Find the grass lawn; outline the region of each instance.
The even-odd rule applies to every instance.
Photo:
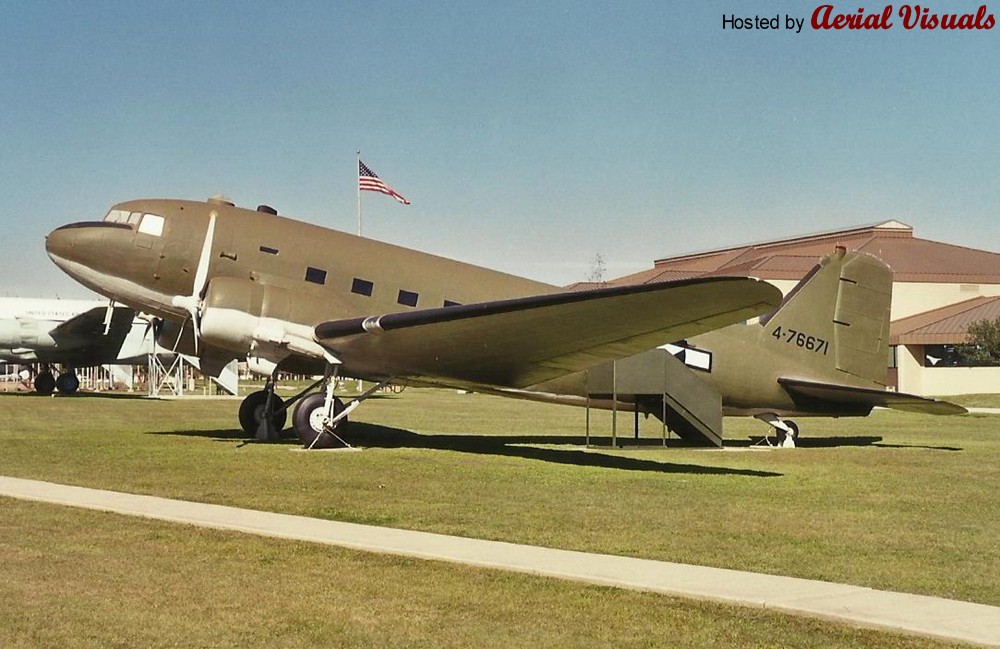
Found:
[[[506,573],[148,521],[115,515],[0,498],[4,526],[0,530],[0,645],[7,649],[34,647],[360,647],[773,647],[924,648],[958,646],[770,612]]]
[[[446,391],[409,389],[400,395],[374,398],[360,408],[349,436],[366,450],[361,453],[297,452],[297,444],[247,444],[234,429],[238,401],[156,401],[123,397],[56,398],[0,394],[0,474],[363,523],[821,579],[1000,605],[1000,517],[996,516],[1000,475],[1000,416],[928,417],[880,410],[868,419],[800,420],[804,447],[793,451],[750,449],[746,438],[766,432],[767,426],[752,420],[726,420],[727,451],[658,446],[660,424],[643,421],[643,449],[582,448],[583,410]],[[39,636],[43,618],[77,610],[70,629],[93,623],[96,639],[79,646],[113,646],[91,600],[116,601],[107,592],[121,582],[125,608],[133,596],[142,614],[119,644],[170,646],[154,629],[176,617],[186,628],[199,625],[188,607],[205,606],[206,619],[237,619],[256,630],[243,641],[239,626],[190,644],[205,646],[258,644],[279,626],[301,624],[317,633],[296,629],[288,646],[370,646],[538,644],[557,646],[561,623],[573,628],[563,645],[600,644],[706,646],[924,646],[831,625],[758,612],[516,576],[186,528],[3,500],[2,520],[17,522],[0,532],[0,563],[7,582],[0,594],[0,628],[16,628],[0,646],[71,646]],[[591,433],[608,435],[611,415],[594,412]],[[631,435],[631,415],[619,415],[619,436]],[[33,618],[25,612],[36,596],[46,603]],[[143,594],[137,584],[162,583],[157,593]],[[278,615],[274,621],[253,621],[259,610]],[[66,575],[89,561],[97,569]],[[409,624],[382,626],[395,615]],[[116,565],[110,575],[97,575],[104,564]],[[175,583],[194,572],[194,584]],[[147,642],[146,630],[164,642]]]

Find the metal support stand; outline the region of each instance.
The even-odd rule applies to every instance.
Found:
[[[148,354],[148,396],[153,397],[161,396],[165,389],[170,396],[183,396],[184,392],[183,370],[184,366],[184,358],[177,353],[169,363],[164,364],[156,354]]]
[[[663,446],[666,447],[667,445],[667,413],[666,394],[664,393],[661,400],[662,411],[662,415],[661,422],[662,423],[661,432],[663,442]]]
[[[612,444],[612,448],[617,448],[617,394],[617,377],[616,373],[617,365],[617,361],[612,361]]]
[[[277,441],[278,434],[274,426],[274,394],[276,373],[271,375],[267,381],[264,388],[266,394],[266,398],[263,410],[258,422],[258,427],[254,438],[258,441],[268,442]]]

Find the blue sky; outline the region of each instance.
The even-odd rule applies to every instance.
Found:
[[[649,267],[657,257],[897,218],[914,226],[917,236],[996,251],[1000,240],[1000,83],[1000,26],[984,32],[892,31],[814,31],[807,25],[816,3],[767,0],[732,2],[375,2],[10,2],[0,4],[0,222],[4,235],[0,295],[85,296],[44,254],[44,234],[66,222],[101,218],[112,203],[138,197],[204,198],[222,192],[242,205],[272,204],[285,215],[352,232],[356,229],[356,154],[413,203],[407,207],[379,194],[364,194],[365,235],[559,284],[585,279],[600,253],[610,278]],[[803,32],[723,30],[722,15],[804,17]],[[975,11],[981,2],[939,1],[932,10]],[[846,14],[885,5],[834,5]]]

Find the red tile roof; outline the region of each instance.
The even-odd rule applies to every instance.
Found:
[[[929,311],[892,322],[890,328],[890,344],[953,344],[967,342],[967,328],[971,323],[982,320],[992,320],[1000,318],[1000,296],[975,298]]]
[[[748,274],[762,279],[797,280],[837,246],[869,253],[883,260],[893,269],[895,281],[907,282],[1000,284],[1000,254],[916,238],[911,227],[897,220],[827,232],[696,253],[656,260],[652,269],[614,280],[610,284],[645,283],[703,275]]]

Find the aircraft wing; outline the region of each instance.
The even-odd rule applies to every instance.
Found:
[[[900,410],[928,414],[947,415],[964,414],[968,411],[963,407],[949,402],[922,397],[910,394],[877,389],[785,378],[779,378],[778,382],[791,394],[830,402],[854,405],[880,406]]]
[[[105,328],[105,320],[107,309],[103,307],[95,307],[66,320],[52,329],[49,333],[53,339],[66,338],[89,338],[103,335]],[[123,315],[127,312],[131,317],[135,313],[124,307],[116,307],[114,315],[118,316],[118,310],[121,309]]]
[[[315,340],[343,363],[347,373],[374,378],[410,378],[444,385],[465,386],[483,385],[522,388],[674,341],[756,317],[781,302],[781,292],[766,282],[749,278],[713,277],[672,282],[557,293],[521,298],[394,313],[385,315],[328,322],[315,327]]]
[[[49,334],[60,350],[59,362],[75,363],[88,365],[114,361],[121,346],[132,325],[135,313],[132,309],[125,307],[114,307],[110,322],[106,324],[107,308],[96,307],[73,317],[61,323],[52,329]]]

